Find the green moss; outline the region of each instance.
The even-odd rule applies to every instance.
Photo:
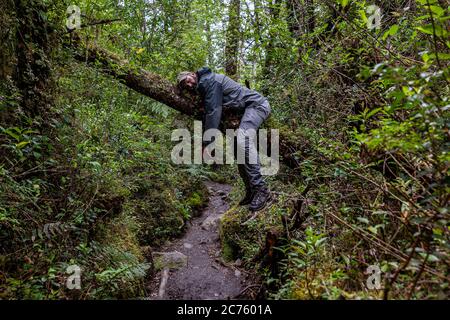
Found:
[[[225,213],[220,224],[220,237],[222,245],[222,253],[225,260],[235,260],[239,258],[246,262],[252,261],[263,245],[265,240],[264,236],[267,230],[273,225],[272,221],[269,217],[271,215],[271,209],[269,208],[260,212],[256,219],[249,221],[249,220],[253,214],[246,208],[235,206]]]
[[[222,257],[228,262],[236,260],[238,258],[237,249],[233,244],[233,243],[226,240],[223,240],[222,243]]]
[[[187,201],[186,203],[191,207],[200,207],[204,202],[201,196],[198,192],[194,192]]]
[[[203,208],[207,205],[208,201],[208,192],[203,183],[197,183],[192,186],[192,190],[188,190],[192,193],[190,195],[185,202],[186,206],[196,215],[200,213]]]
[[[219,228],[219,233],[221,241],[222,247],[222,255],[225,261],[232,261],[237,259],[239,255],[239,246],[234,237],[233,236],[237,232],[239,232],[239,226],[234,223],[232,218],[234,211],[230,209],[223,217],[220,223]]]

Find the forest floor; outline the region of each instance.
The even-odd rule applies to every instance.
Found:
[[[246,288],[252,283],[246,271],[240,269],[240,260],[233,263],[226,263],[221,256],[221,245],[219,233],[219,226],[220,220],[224,213],[230,209],[228,196],[232,186],[213,182],[205,182],[209,192],[209,203],[200,216],[190,222],[186,232],[182,238],[176,240],[162,248],[160,253],[155,253],[155,262],[159,271],[148,286],[149,299],[180,300],[178,299],[189,300],[242,299]]]

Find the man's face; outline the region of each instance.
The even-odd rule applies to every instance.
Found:
[[[197,84],[197,82],[195,74],[194,73],[190,75],[185,79],[184,84],[187,88],[191,89],[191,90],[195,88]]]

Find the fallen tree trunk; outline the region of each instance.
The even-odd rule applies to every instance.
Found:
[[[75,49],[74,55],[77,60],[88,63],[96,67],[100,67],[104,73],[111,75],[133,90],[164,104],[171,108],[196,119],[202,119],[202,111],[199,99],[183,94],[176,86],[166,79],[154,73],[149,72],[141,68],[133,67],[127,60],[123,60],[115,54],[93,44],[86,45],[81,45],[81,40],[74,35],[72,48]],[[280,131],[280,155],[283,162],[292,168],[298,168],[298,161],[293,154],[299,149],[297,144],[286,136],[283,131]],[[222,127],[236,129],[239,124],[239,120],[238,116],[232,113],[224,113],[222,120]]]
[[[104,73],[108,74],[119,80],[128,87],[140,93],[166,105],[184,114],[198,118],[201,117],[196,101],[182,94],[171,82],[160,76],[140,68],[133,67],[127,60],[123,60],[115,54],[109,51],[92,44],[85,46],[80,46],[80,39],[74,38],[75,50],[75,58],[80,61],[85,62],[97,67],[100,67]]]

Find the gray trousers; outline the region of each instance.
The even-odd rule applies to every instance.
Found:
[[[265,187],[265,183],[262,177],[261,172],[260,160],[257,153],[256,140],[252,134],[257,133],[260,126],[268,117],[270,114],[271,110],[268,100],[261,105],[246,108],[240,123],[238,135],[241,134],[244,138],[238,138],[235,144],[235,157],[237,160],[237,148],[245,155],[245,164],[238,164],[239,173],[247,189],[253,191],[259,188]],[[256,159],[252,159],[253,156]],[[251,152],[253,153],[251,157]]]

